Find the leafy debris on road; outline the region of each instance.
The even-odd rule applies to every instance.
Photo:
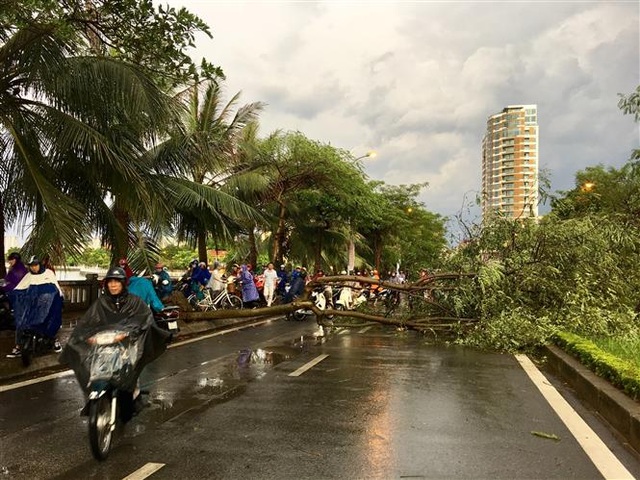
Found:
[[[557,435],[538,431],[531,431],[530,433],[535,436],[542,437],[540,438],[550,439],[556,441],[560,441],[561,439]]]

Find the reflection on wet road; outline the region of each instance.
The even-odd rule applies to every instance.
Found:
[[[77,416],[83,399],[73,378],[60,379],[0,394],[2,417],[0,424],[0,468],[13,478],[89,478],[120,479],[150,463],[162,464],[151,479],[196,478],[216,479],[255,478],[283,479],[354,478],[603,478],[569,432],[547,404],[512,356],[485,353],[453,346],[434,346],[417,334],[376,327],[365,331],[335,331],[327,335],[313,323],[276,321],[264,326],[209,338],[169,350],[143,372],[142,384],[150,392],[148,407],[122,431],[107,462],[97,463],[90,455],[86,435],[86,420]],[[636,460],[617,444],[616,448],[634,474],[640,473]],[[532,430],[553,433],[562,440],[557,443],[531,435]],[[305,365],[310,366],[297,376],[290,375]]]

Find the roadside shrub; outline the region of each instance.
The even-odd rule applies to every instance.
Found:
[[[579,359],[581,363],[597,374],[625,392],[635,399],[640,398],[640,369],[630,362],[621,359],[602,350],[592,342],[577,335],[567,332],[556,332],[554,339],[555,343],[569,353]]]

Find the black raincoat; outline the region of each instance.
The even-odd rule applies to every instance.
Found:
[[[150,308],[137,296],[125,293],[118,298],[119,306],[110,295],[104,294],[89,308],[72,333],[60,357],[60,362],[69,365],[74,371],[82,389],[88,392],[91,369],[91,364],[96,354],[94,349],[86,340],[101,331],[115,329],[128,332],[126,356],[113,355],[113,376],[110,383],[122,390],[131,391],[135,389],[137,380],[143,368],[162,354],[166,348],[170,334],[156,325]]]

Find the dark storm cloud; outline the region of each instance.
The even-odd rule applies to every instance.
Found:
[[[219,45],[216,57],[236,89],[242,89],[246,101],[262,100],[270,104],[262,116],[263,131],[298,129],[313,138],[356,152],[377,149],[379,157],[365,161],[365,169],[370,176],[393,184],[430,182],[421,198],[429,208],[449,216],[460,210],[463,197],[471,198],[480,187],[481,144],[487,117],[512,104],[538,104],[540,128],[540,166],[550,169],[553,189],[571,187],[576,171],[601,163],[620,166],[638,144],[638,125],[617,109],[618,93],[630,93],[639,82],[639,4],[634,2],[406,2],[346,3],[253,3],[242,9],[242,23],[224,21],[238,16],[237,6],[204,6],[202,2],[183,1],[186,6],[205,18],[217,33],[214,44]]]

